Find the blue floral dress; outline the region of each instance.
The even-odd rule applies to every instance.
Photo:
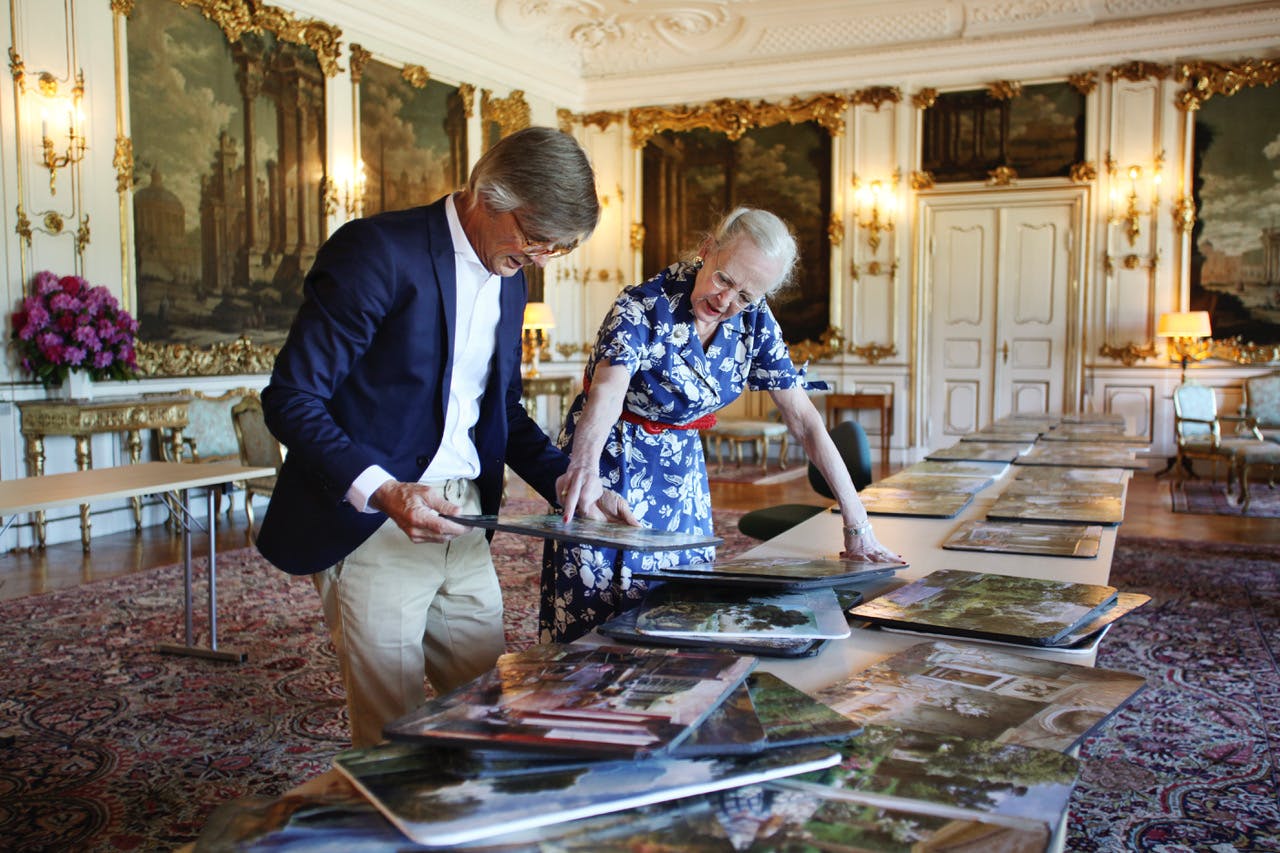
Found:
[[[643,419],[668,424],[688,424],[729,404],[745,390],[786,389],[801,384],[778,325],[767,305],[723,320],[705,348],[695,329],[691,295],[698,266],[684,261],[621,293],[601,328],[584,376],[589,382],[599,361],[625,367],[632,373],[623,408]],[[619,419],[605,441],[599,470],[605,488],[619,492],[645,527],[672,531],[712,534],[710,495],[700,432],[691,429],[647,430],[644,426]],[[541,591],[540,641],[569,643],[618,613],[640,604],[644,594],[644,582],[630,578],[635,567],[660,567],[714,559],[714,548],[668,552],[641,553],[549,542],[544,551]],[[585,392],[574,400],[558,442],[568,453],[572,450],[574,433],[586,400]]]

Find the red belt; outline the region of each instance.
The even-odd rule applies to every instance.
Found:
[[[624,409],[621,413],[621,419],[627,422],[641,426],[647,432],[655,435],[667,430],[700,430],[713,428],[717,422],[716,415],[712,413],[685,424],[671,424],[650,420],[642,417]],[[583,394],[589,392],[591,382],[584,372],[583,381]]]
[[[715,426],[717,422],[715,414],[709,414],[685,424],[670,424],[646,419],[642,417],[624,409],[621,414],[621,419],[630,423],[637,424],[650,434],[658,434],[665,430],[698,430],[709,429]]]

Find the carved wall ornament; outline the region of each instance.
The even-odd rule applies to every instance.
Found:
[[[229,41],[235,44],[244,33],[271,33],[281,40],[306,46],[313,51],[326,77],[336,76],[342,69],[339,64],[341,29],[314,19],[300,19],[292,12],[262,3],[258,0],[173,0],[183,7],[195,8],[221,28]]]
[[[110,4],[110,8],[113,13],[127,17],[132,13],[135,0],[111,0]]]
[[[910,174],[909,181],[909,185],[913,191],[919,191],[931,189],[935,186],[934,176],[929,171],[914,171]]]
[[[1243,341],[1239,338],[1212,340],[1209,347],[1209,357],[1234,362],[1240,364],[1264,364],[1280,362],[1280,344],[1255,344]]]
[[[1175,227],[1180,234],[1187,234],[1191,232],[1197,222],[1196,207],[1193,197],[1188,196],[1182,196],[1175,201],[1172,209]]]
[[[885,359],[897,355],[896,345],[884,345],[873,343],[860,346],[849,346],[849,353],[863,359],[870,364],[876,364]]]
[[[1196,111],[1203,102],[1216,95],[1230,96],[1246,86],[1269,86],[1280,79],[1280,61],[1265,59],[1248,59],[1232,64],[1196,61],[1183,64],[1178,67],[1175,78],[1178,83],[1187,83],[1187,89],[1178,96],[1177,103],[1180,108],[1187,111]]]
[[[1155,344],[1151,342],[1140,344],[1131,342],[1119,347],[1104,343],[1099,349],[1099,355],[1105,358],[1119,361],[1127,367],[1131,367],[1139,361],[1157,357],[1158,353]]]
[[[861,89],[854,92],[851,97],[851,103],[858,105],[872,105],[877,112],[884,103],[900,103],[902,99],[901,90],[896,87],[877,86]]]
[[[1096,90],[1098,83],[1098,75],[1096,71],[1089,71],[1084,73],[1069,75],[1067,79],[1068,84],[1081,94],[1087,96],[1091,94]]]
[[[988,184],[992,186],[1009,186],[1016,182],[1018,178],[1017,172],[1014,168],[1007,166],[1000,166],[988,172],[989,178]]]
[[[116,180],[117,192],[123,193],[127,192],[133,188],[134,160],[132,142],[131,138],[117,135],[112,163],[116,171]]]
[[[1173,66],[1142,61],[1134,61],[1125,64],[1114,66],[1108,71],[1108,79],[1112,82],[1123,79],[1133,82],[1138,82],[1148,79],[1164,80],[1169,78],[1173,71]]]
[[[350,53],[349,64],[352,83],[357,85],[361,82],[364,69],[372,58],[372,53],[358,44],[350,44]]]
[[[805,98],[793,98],[784,104],[761,101],[755,103],[737,99],[719,99],[702,105],[667,107],[642,107],[633,109],[628,113],[632,131],[632,146],[640,150],[656,134],[666,131],[684,131],[701,128],[723,133],[731,140],[738,140],[750,129],[784,123],[796,124],[812,120],[834,137],[841,135],[844,129],[843,115],[850,102],[845,96],[834,94],[820,94]]]
[[[31,223],[21,203],[16,206],[16,219],[15,232],[30,249],[32,242],[33,231]]]
[[[64,225],[63,217],[55,211],[48,211],[43,218],[43,222],[44,230],[52,235],[56,235],[62,232]]]
[[[217,343],[209,347],[196,348],[183,344],[155,344],[139,341],[136,349],[140,375],[144,377],[185,376],[199,376],[270,373],[279,348],[255,343],[243,336],[234,341]]]
[[[401,71],[401,77],[414,88],[419,89],[425,88],[430,79],[430,75],[426,68],[420,65],[410,64],[403,67]]]
[[[886,265],[877,260],[873,260],[866,265],[866,275],[873,276],[887,275],[891,282],[895,280],[898,267],[898,263],[896,260]],[[862,273],[862,268],[856,262],[850,264],[850,272],[853,280],[860,280]]]
[[[1002,80],[993,82],[988,84],[987,91],[990,96],[996,100],[1010,100],[1022,94],[1022,83],[1015,81]]]
[[[464,116],[469,119],[474,116],[475,104],[475,94],[476,88],[474,84],[462,83],[458,87],[458,95],[462,102]]]
[[[1073,164],[1070,173],[1070,178],[1073,183],[1082,184],[1089,183],[1097,179],[1098,171],[1096,165],[1090,161]]]
[[[598,111],[590,113],[575,113],[566,109],[559,109],[557,113],[559,126],[563,131],[568,132],[570,127],[575,123],[584,127],[589,126],[594,126],[601,132],[605,132],[614,122],[621,123],[625,118],[625,113],[618,111]]]
[[[830,242],[833,247],[838,247],[843,243],[844,225],[842,217],[837,212],[832,212],[827,230]]]
[[[789,354],[794,364],[800,365],[813,361],[817,361],[832,358],[841,353],[845,344],[844,338],[840,330],[832,326],[828,326],[817,341],[805,340],[788,346]]]
[[[636,222],[631,225],[630,232],[630,246],[633,251],[642,251],[644,244],[646,231],[643,223]]]
[[[513,90],[506,98],[495,98],[488,89],[481,91],[481,104],[480,113],[482,122],[493,122],[498,123],[502,137],[531,126],[531,109],[525,100],[523,90]]]
[[[79,226],[76,232],[75,239],[78,254],[82,257],[91,237],[89,224],[90,218],[86,213],[81,219]]]
[[[932,107],[935,103],[939,94],[939,90],[935,88],[925,88],[920,90],[912,96],[912,102],[915,107],[922,110]]]

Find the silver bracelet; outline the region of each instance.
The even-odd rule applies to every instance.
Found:
[[[857,537],[861,537],[870,533],[872,529],[872,524],[869,518],[865,521],[854,526],[842,525],[843,532],[846,536],[851,535]]]

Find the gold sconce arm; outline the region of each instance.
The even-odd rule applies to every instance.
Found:
[[[1132,164],[1122,169],[1118,163],[1108,155],[1106,163],[1111,186],[1109,223],[1122,225],[1128,244],[1133,247],[1141,233],[1141,218],[1153,215],[1159,206],[1164,154],[1162,151],[1154,160],[1149,170],[1138,164]],[[1121,189],[1125,181],[1129,184],[1127,193]]]
[[[901,173],[895,171],[890,184],[887,188],[883,180],[873,180],[864,185],[855,174],[852,179],[854,194],[854,221],[859,228],[867,232],[867,242],[873,254],[876,254],[881,243],[881,233],[894,231],[894,220],[897,204],[897,191]]]

